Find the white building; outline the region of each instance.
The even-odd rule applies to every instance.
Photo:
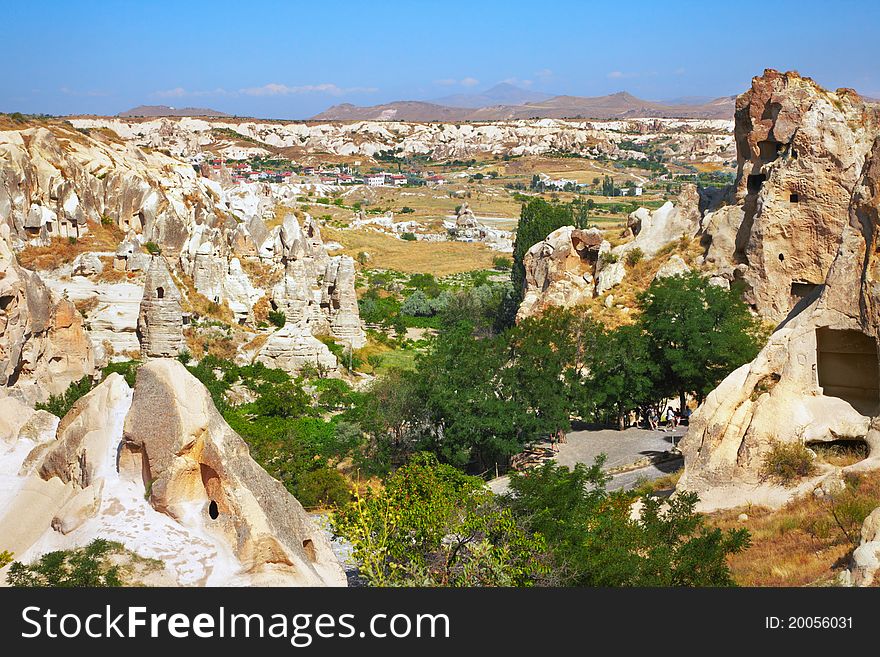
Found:
[[[369,186],[380,186],[385,184],[385,174],[366,174],[364,177],[364,183]]]

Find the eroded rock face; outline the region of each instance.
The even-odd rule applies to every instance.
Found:
[[[294,214],[288,214],[280,228],[269,239],[272,243],[262,248],[264,256],[278,261],[285,271],[282,280],[272,289],[272,305],[285,314],[286,322],[282,329],[271,335],[256,359],[267,365],[295,372],[307,364],[331,370],[337,369],[336,357],[314,336],[329,335],[355,350],[366,344],[366,336],[361,326],[355,290],[355,262],[348,256],[329,256],[323,244],[318,224],[307,215],[302,227]]]
[[[170,273],[163,257],[155,256],[152,261],[147,272],[144,288],[144,295],[140,306],[137,331],[142,358],[153,358],[176,357],[185,347],[183,332],[183,314],[181,304],[181,295]]]
[[[747,299],[762,316],[780,322],[798,301],[824,282],[839,247],[851,196],[878,129],[877,115],[851,90],[826,91],[809,79],[792,72],[782,73],[769,69],[752,81],[752,87],[737,99],[735,123],[738,168],[734,209],[726,207],[704,222],[710,245],[705,258],[730,280],[737,276],[731,270],[739,265],[748,287]]]
[[[880,359],[877,352],[880,329],[880,259],[877,252],[880,232],[880,139],[876,140],[857,185],[842,228],[839,248],[824,283],[796,307],[791,318],[779,327],[755,360],[731,373],[692,416],[690,430],[680,446],[685,457],[685,471],[679,486],[700,493],[705,509],[751,502],[779,505],[800,489],[785,490],[761,480],[762,461],[775,441],[811,443],[838,440],[864,440],[870,448],[869,458],[849,468],[857,469],[880,466]]]
[[[669,201],[654,211],[642,207],[629,215],[628,226],[634,235],[634,239],[613,249],[613,254],[621,256],[634,249],[640,249],[646,257],[653,257],[665,246],[683,237],[690,239],[698,233],[700,218],[700,198],[695,185],[683,185],[680,193],[675,202]]]
[[[578,304],[593,296],[595,289],[595,281],[600,253],[609,249],[608,243],[603,240],[601,232],[597,229],[582,230],[567,226],[553,231],[546,239],[532,246],[524,256],[525,280],[524,298],[517,313],[517,321],[539,314],[551,306],[569,307]]]
[[[55,300],[38,275],[19,266],[7,242],[8,227],[0,225],[0,386],[14,387],[28,402],[45,401],[50,395],[63,393],[70,383],[94,372],[95,362],[92,346],[84,331],[82,317],[71,302],[66,299]]]
[[[6,549],[14,550],[17,558],[27,563],[50,551],[82,546],[97,537],[120,542],[142,556],[159,560],[165,565],[158,582],[168,585],[272,585],[295,586],[345,585],[345,579],[325,536],[315,527],[297,501],[251,459],[244,441],[228,427],[213,405],[206,389],[176,360],[153,360],[140,368],[134,391],[115,373],[75,403],[57,427],[46,425],[40,414],[24,407],[15,442],[0,444],[0,532]]]
[[[62,124],[52,124],[47,127],[35,127],[17,131],[0,131],[0,218],[10,229],[15,242],[47,243],[54,237],[79,237],[89,230],[89,222],[95,224],[108,219],[125,231],[133,230],[172,254],[178,252],[187,236],[187,228],[190,224],[214,221],[213,204],[191,166],[156,151],[148,153],[121,140],[110,132],[98,131],[91,137]]]
[[[130,410],[126,418],[121,462],[126,464],[122,476],[138,478],[148,471],[151,479],[150,501],[153,507],[184,523],[198,523],[228,543],[246,571],[304,585],[343,585],[345,580],[327,541],[311,522],[299,502],[250,458],[246,444],[226,423],[214,407],[207,390],[176,360],[157,360],[140,367]]]

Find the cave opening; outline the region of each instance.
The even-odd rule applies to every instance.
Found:
[[[819,286],[819,284],[815,283],[800,281],[792,281],[790,289],[790,294],[794,302],[796,302],[811,295]]]
[[[758,174],[752,174],[747,177],[747,188],[748,192],[753,193],[757,193],[762,187],[763,183],[766,179],[766,175],[762,173]]]
[[[211,519],[216,520],[219,516],[219,509],[216,501],[212,500],[210,503],[208,512]]]
[[[789,199],[790,203],[798,203],[799,201],[799,194],[795,192],[793,192],[792,194],[791,192]]]
[[[780,152],[785,147],[782,143],[772,140],[766,140],[758,142],[759,154],[760,158],[766,163],[774,160],[778,157]]]
[[[158,286],[156,292],[157,298],[160,299],[164,298],[164,288],[160,286]]]
[[[816,330],[817,350],[817,378],[824,395],[840,398],[848,402],[859,412],[866,415],[874,415],[880,403],[880,360],[875,339],[861,332],[848,329],[840,330],[821,327]]]
[[[842,438],[830,441],[807,441],[806,446],[815,452],[819,460],[841,468],[865,460],[870,454],[870,447],[864,438]]]
[[[317,557],[315,547],[312,539],[305,539],[302,541],[302,545],[308,559],[312,562],[317,562]]]

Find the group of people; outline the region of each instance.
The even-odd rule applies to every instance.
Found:
[[[550,443],[551,451],[558,452],[560,443],[566,443],[567,439],[565,431],[561,428],[558,428],[555,432],[551,432],[548,437],[549,443]]]
[[[644,414],[646,426],[650,430],[667,432],[674,431],[682,424],[687,425],[691,414],[690,410],[686,405],[684,409],[675,409],[668,405],[665,410],[660,414],[656,407],[651,407],[645,410]]]

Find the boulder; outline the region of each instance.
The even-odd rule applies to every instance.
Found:
[[[735,118],[737,157],[736,202],[734,208],[723,208],[704,218],[708,262],[717,264],[721,272],[745,263],[744,278],[748,285],[747,299],[763,317],[780,322],[796,304],[824,282],[837,253],[848,216],[847,208],[878,129],[877,114],[851,90],[828,91],[794,72],[782,73],[770,69],[752,80],[751,88],[737,98]]]
[[[115,372],[77,401],[58,426],[57,437],[38,445],[21,436],[10,450],[0,450],[0,533],[5,547],[26,563],[48,552],[81,546],[97,538],[121,542],[129,551],[163,562],[162,583],[177,585],[345,585],[345,577],[323,532],[314,525],[296,500],[250,458],[246,444],[226,423],[214,407],[209,392],[175,359],[151,360],[139,369],[134,391]]]
[[[689,273],[691,269],[680,255],[676,254],[663,263],[654,276],[654,280],[684,275]]]
[[[98,255],[94,253],[82,253],[75,258],[72,264],[72,271],[73,275],[89,276],[93,275],[102,274],[104,266]]]
[[[534,245],[526,252],[523,261],[525,271],[524,286],[524,297],[517,314],[517,321],[539,314],[549,306],[571,307],[593,297],[595,290],[594,280],[601,250],[609,246],[598,229],[579,230],[571,226],[566,226],[553,231],[542,241]]]

